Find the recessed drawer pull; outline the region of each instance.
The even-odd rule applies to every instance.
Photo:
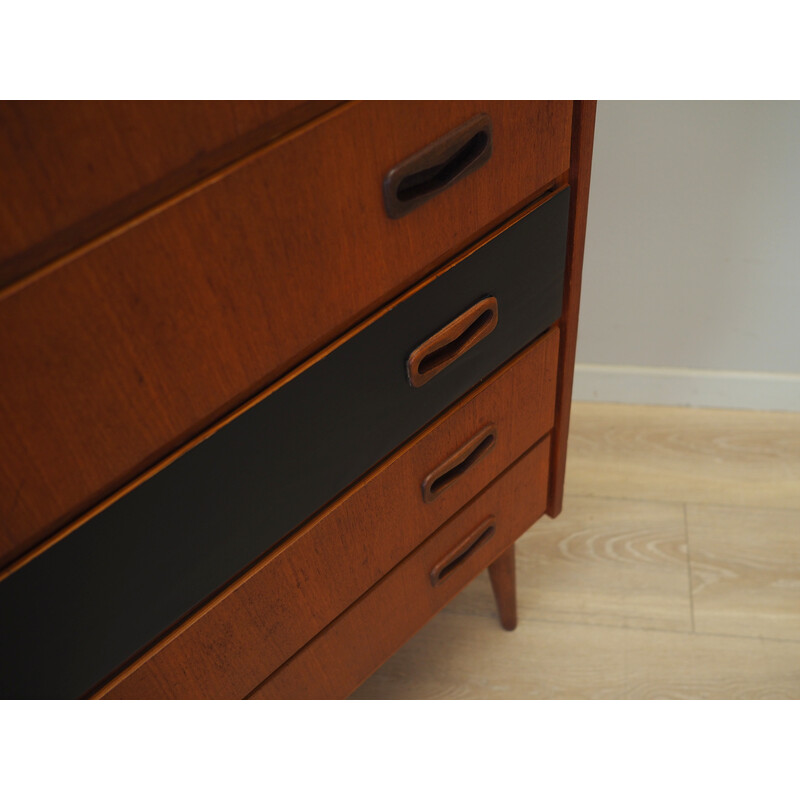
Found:
[[[449,553],[431,570],[430,579],[433,586],[437,586],[462,563],[466,560],[493,536],[495,529],[495,520],[493,516],[486,519],[478,526],[455,548]]]
[[[492,153],[492,124],[488,115],[480,114],[411,156],[389,171],[384,181],[384,199],[387,215],[394,219],[401,217],[455,183],[488,161]]]
[[[496,439],[496,428],[491,425],[484,428],[428,475],[422,483],[423,498],[425,502],[432,502],[485,455],[494,446]]]
[[[412,352],[407,361],[407,370],[410,383],[414,387],[420,387],[486,337],[495,329],[498,319],[498,303],[493,296],[479,302],[449,323]]]

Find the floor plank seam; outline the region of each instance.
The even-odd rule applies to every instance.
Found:
[[[692,634],[691,629],[677,630],[673,628],[662,628],[643,625],[630,625],[563,619],[551,617],[534,616],[532,617],[518,617],[520,622],[539,623],[549,623],[568,626],[573,625],[577,626],[611,628],[619,630],[627,630],[681,633]],[[456,610],[442,610],[446,614],[455,616],[488,619],[498,619],[486,614]]]
[[[683,502],[683,517],[686,551],[687,572],[689,601],[692,633],[696,633],[695,614],[693,592],[693,583],[692,570],[691,553],[689,541],[688,518],[687,504]]]
[[[614,495],[602,494],[570,493],[565,492],[564,499],[564,504],[566,508],[566,501],[571,499],[580,500],[602,500],[604,499],[617,501],[620,500],[630,502],[643,503],[641,504],[651,503],[657,505],[664,505],[675,506],[683,504],[683,500],[670,500],[652,499],[645,497],[626,497]],[[564,513],[562,510],[562,517]]]
[[[672,633],[690,635],[694,632],[688,629],[684,630],[634,625],[617,625],[609,623],[568,620],[561,620],[548,617],[522,617],[518,615],[518,623],[548,623],[562,626],[597,627],[606,629]],[[497,620],[498,617],[487,614],[477,613],[466,610],[449,609],[445,607],[440,613],[452,616]],[[736,637],[740,638],[753,638],[751,637]]]
[[[619,404],[612,414],[593,403],[573,406],[563,514],[554,520],[545,520],[524,534],[518,553],[518,629],[512,635],[501,630],[487,578],[442,610],[448,617],[384,671],[391,685],[382,687],[391,695],[400,683],[427,695],[470,698],[486,697],[591,698],[800,699],[800,574],[797,567],[800,541],[800,414],[728,411],[727,418],[712,410],[657,408]],[[380,677],[365,692],[382,692]]]
[[[760,641],[782,643],[793,645],[800,645],[800,639],[794,639],[764,636],[759,634],[749,635],[707,631],[679,630],[649,626],[645,627],[626,625],[616,625],[609,623],[560,620],[542,617],[518,617],[518,624],[527,623],[533,624],[542,623],[563,626],[597,628],[643,632],[665,633],[699,638],[708,637],[755,641]],[[477,618],[497,621],[495,617],[485,614],[450,609],[446,607],[438,613],[452,616]]]
[[[635,497],[612,494],[587,494],[582,492],[573,494],[565,493],[564,498],[564,513],[568,513],[567,502],[570,499],[610,500],[673,506],[680,505],[688,505],[736,510],[745,509],[756,511],[783,511],[800,513],[800,507],[796,506],[776,505],[761,505],[749,503],[740,503],[736,504],[721,502],[709,502],[693,500],[667,500],[643,496]]]

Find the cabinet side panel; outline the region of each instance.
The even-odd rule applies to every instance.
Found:
[[[577,335],[582,269],[585,239],[596,107],[596,101],[576,101],[574,104],[569,183],[571,188],[567,258],[562,317],[560,322],[561,350],[559,355],[558,386],[556,402],[556,422],[552,439],[551,468],[547,512],[550,517],[558,516],[562,508],[566,459]]]

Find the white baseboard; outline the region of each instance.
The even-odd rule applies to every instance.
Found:
[[[573,399],[579,401],[741,409],[768,410],[800,412],[800,374],[788,373],[744,372],[583,364],[575,364]]]

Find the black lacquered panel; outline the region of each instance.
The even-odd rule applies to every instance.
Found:
[[[569,195],[567,188],[296,377],[0,583],[0,697],[72,697],[81,696],[197,606],[557,320],[560,315],[566,250]],[[498,321],[495,330],[422,387],[412,388],[406,373],[406,359],[418,345],[485,296],[498,299]]]

